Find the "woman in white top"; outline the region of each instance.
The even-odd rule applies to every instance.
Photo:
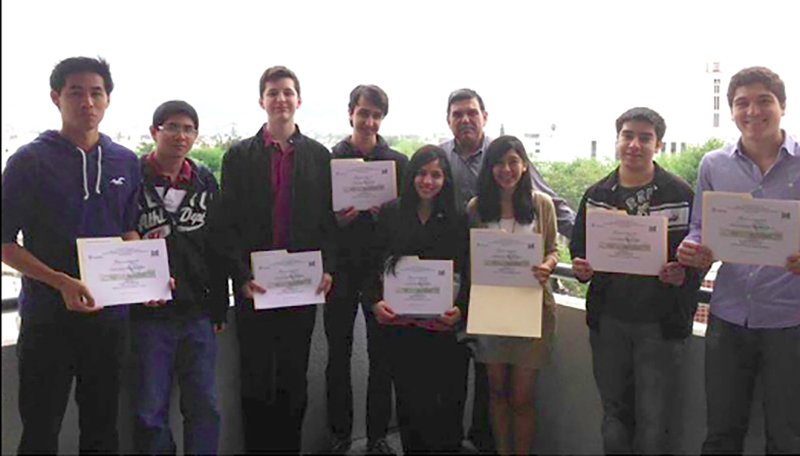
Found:
[[[487,149],[484,163],[478,179],[478,194],[467,206],[471,227],[500,229],[512,233],[542,233],[545,256],[542,264],[531,267],[531,272],[544,288],[544,302],[542,338],[491,336],[477,336],[476,361],[487,364],[490,392],[490,412],[498,454],[532,454],[535,412],[533,401],[534,383],[537,371],[548,358],[550,341],[555,329],[555,303],[548,279],[558,260],[556,244],[556,215],[552,200],[547,194],[532,191],[531,165],[521,141],[512,136],[501,136],[493,141]]]

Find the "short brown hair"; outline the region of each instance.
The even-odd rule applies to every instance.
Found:
[[[275,82],[281,79],[290,78],[294,83],[294,87],[299,97],[300,94],[300,87],[298,78],[293,71],[283,66],[278,65],[271,67],[264,71],[260,79],[259,88],[259,97],[263,96],[263,95],[267,82]]]
[[[352,90],[350,94],[349,106],[349,113],[353,114],[355,108],[362,96],[371,103],[381,109],[385,117],[388,113],[389,103],[387,94],[379,87],[375,85],[359,85]]]
[[[786,95],[785,87],[784,83],[776,73],[765,67],[750,67],[741,70],[732,76],[728,87],[727,96],[730,108],[732,108],[736,90],[740,87],[758,83],[762,85],[775,95],[782,107],[785,107]]]

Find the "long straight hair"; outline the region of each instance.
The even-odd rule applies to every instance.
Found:
[[[499,137],[492,141],[487,150],[483,165],[478,178],[478,202],[477,207],[480,218],[484,221],[499,221],[501,216],[500,189],[493,175],[493,167],[501,162],[504,155],[510,150],[514,150],[525,165],[526,169],[516,186],[512,198],[515,220],[521,224],[528,224],[533,221],[535,212],[532,191],[532,164],[521,141],[513,136],[506,135]]]
[[[416,190],[414,183],[415,178],[422,167],[436,160],[444,173],[444,182],[442,188],[433,200],[433,206],[432,217],[443,218],[445,222],[455,226],[459,214],[456,203],[454,182],[451,168],[445,153],[441,148],[433,145],[425,145],[416,151],[410,159],[406,168],[399,206],[401,233],[409,233],[418,216],[417,211],[421,200]],[[393,273],[401,255],[396,252],[391,252],[384,263],[385,271]]]

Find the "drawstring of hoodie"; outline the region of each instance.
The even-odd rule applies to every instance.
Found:
[[[86,153],[82,148],[75,146],[81,152],[83,173],[84,201],[88,200],[90,196],[88,185],[87,168],[87,158]],[[102,169],[102,147],[98,144],[98,157],[97,174],[95,191],[97,195],[100,195],[100,188]]]

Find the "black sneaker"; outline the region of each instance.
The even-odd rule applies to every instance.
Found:
[[[330,445],[328,449],[328,454],[345,454],[351,449],[352,441],[349,439],[344,439],[336,437],[332,437]]]
[[[375,455],[395,455],[397,454],[393,448],[389,444],[385,437],[377,440],[367,445],[366,454]]]

